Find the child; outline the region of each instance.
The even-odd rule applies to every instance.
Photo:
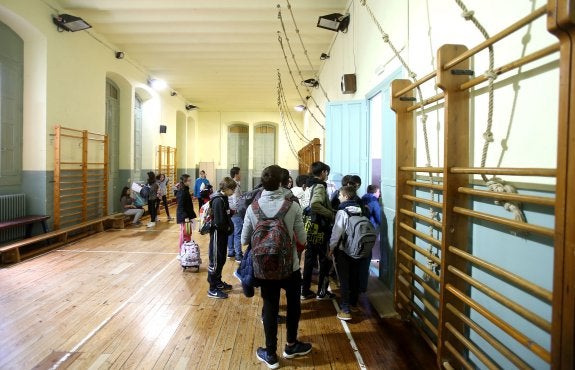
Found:
[[[156,209],[156,201],[158,198],[158,192],[159,186],[158,186],[154,172],[151,171],[147,173],[148,177],[147,183],[148,184],[144,185],[149,187],[148,204],[148,210],[150,214],[150,221],[147,225],[148,228],[156,226],[156,220],[157,216]]]
[[[140,219],[144,212],[143,209],[137,207],[133,204],[133,200],[130,195],[131,191],[129,187],[124,187],[122,190],[121,200],[121,204],[124,215],[134,216],[132,223],[132,225],[137,226],[141,225]]]
[[[299,201],[299,203],[302,209],[308,206],[309,202],[309,198],[308,201],[304,200],[305,196],[306,184],[308,177],[307,175],[299,175],[296,179],[296,186],[292,188],[291,189],[291,190],[293,194]]]
[[[234,194],[237,184],[235,180],[229,177],[225,177],[219,185],[220,189],[217,193],[213,194],[210,200],[210,206],[213,219],[212,220],[213,227],[210,233],[209,255],[208,278],[209,285],[208,298],[224,299],[228,297],[226,291],[232,290],[232,286],[221,280],[222,269],[226,261],[226,257],[228,238],[234,231],[234,226],[231,219],[231,214],[229,206],[228,197]]]
[[[174,219],[170,215],[167,200],[167,185],[170,179],[164,175],[166,174],[160,174],[156,177],[159,188],[158,193],[158,198],[156,202],[156,213],[159,214],[160,202],[163,204],[166,212],[167,220],[170,221]]]
[[[342,187],[339,191],[339,199],[340,203],[339,208],[336,214],[329,245],[330,249],[329,254],[335,256],[336,264],[340,282],[340,288],[341,298],[340,311],[336,316],[342,320],[351,320],[351,307],[357,307],[359,294],[359,278],[360,272],[359,265],[359,261],[349,256],[339,248],[344,242],[346,228],[349,221],[350,214],[364,215],[363,208],[354,198],[356,197],[356,188],[352,185]]]
[[[186,223],[197,217],[196,216],[193,207],[192,199],[190,193],[190,188],[192,181],[191,176],[184,174],[180,177],[180,181],[176,195],[177,202],[176,217],[176,221],[180,226],[180,234],[179,243],[180,249],[184,242],[191,240],[191,227],[189,232],[186,232]]]

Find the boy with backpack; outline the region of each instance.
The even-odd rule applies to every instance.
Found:
[[[360,286],[360,261],[369,256],[377,238],[377,234],[364,209],[355,199],[356,191],[355,186],[343,186],[339,191],[339,198],[340,204],[335,219],[329,244],[330,248],[329,254],[335,256],[337,270],[340,282],[341,305],[337,317],[342,320],[351,320],[351,308],[357,308]]]
[[[221,280],[223,266],[226,261],[226,255],[228,236],[233,234],[234,230],[234,226],[231,219],[231,213],[228,201],[228,197],[232,195],[237,185],[235,181],[229,177],[225,177],[220,184],[220,190],[211,197],[209,204],[212,220],[210,232],[209,255],[208,278],[209,285],[208,296],[209,298],[223,299],[228,298],[226,291],[230,291],[232,286]]]
[[[258,199],[254,199],[248,208],[245,217],[241,237],[242,245],[251,244],[251,251],[254,274],[260,284],[261,295],[263,300],[263,320],[266,343],[265,348],[259,347],[256,351],[256,357],[270,368],[274,369],[279,367],[279,361],[276,353],[277,349],[277,334],[278,324],[277,320],[279,309],[281,288],[285,290],[287,302],[287,315],[286,319],[287,343],[282,354],[286,358],[291,358],[308,354],[312,347],[310,343],[303,343],[297,340],[297,334],[301,312],[300,293],[301,277],[298,257],[295,244],[295,239],[306,240],[306,234],[299,205],[286,198],[285,194],[281,187],[282,172],[280,166],[272,165],[263,170],[261,180],[264,189]]]

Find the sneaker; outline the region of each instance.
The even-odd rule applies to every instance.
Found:
[[[294,345],[291,346],[285,345],[283,355],[284,358],[293,358],[297,356],[303,356],[311,352],[312,348],[312,346],[310,343],[306,343],[298,341],[296,341]]]
[[[314,294],[311,290],[306,292],[302,291],[300,298],[302,301],[305,300],[314,298],[316,296],[315,292]]]
[[[350,312],[345,312],[340,310],[337,315],[337,318],[344,321],[348,321],[352,319]]]
[[[237,263],[241,263],[243,257],[241,256],[238,257],[236,254],[235,261]]]
[[[227,256],[229,258],[234,258],[235,256],[235,252],[231,253],[228,253]]]
[[[142,223],[138,221],[139,222],[132,222],[132,226],[135,227],[139,227],[143,224]]]
[[[154,227],[156,224],[155,222],[149,222],[147,225],[148,228]]]
[[[228,284],[225,282],[222,281],[216,285],[217,289],[223,291],[229,291],[233,289],[232,285]]]
[[[337,296],[336,295],[328,291],[321,291],[316,297],[317,300],[328,300],[333,299]]]
[[[215,290],[208,290],[208,297],[218,299],[224,299],[228,298],[228,294],[218,289]]]
[[[279,324],[280,325],[285,323],[286,321],[286,317],[281,315],[278,315],[277,318],[277,324]],[[260,316],[260,320],[263,325],[263,316]]]
[[[268,354],[266,349],[259,347],[256,351],[256,357],[261,361],[265,363],[268,368],[273,369],[277,369],[279,366],[279,362],[278,358],[276,354]]]

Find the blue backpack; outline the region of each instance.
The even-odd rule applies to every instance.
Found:
[[[140,191],[140,195],[143,199],[147,200],[149,197],[151,188],[150,187],[148,184],[144,184],[146,185],[143,185]]]

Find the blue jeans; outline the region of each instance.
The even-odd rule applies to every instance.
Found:
[[[235,214],[231,217],[231,219],[234,225],[234,233],[228,237],[228,255],[235,255],[236,259],[241,259],[242,255],[241,240],[241,236],[243,225],[243,219],[239,215]]]

